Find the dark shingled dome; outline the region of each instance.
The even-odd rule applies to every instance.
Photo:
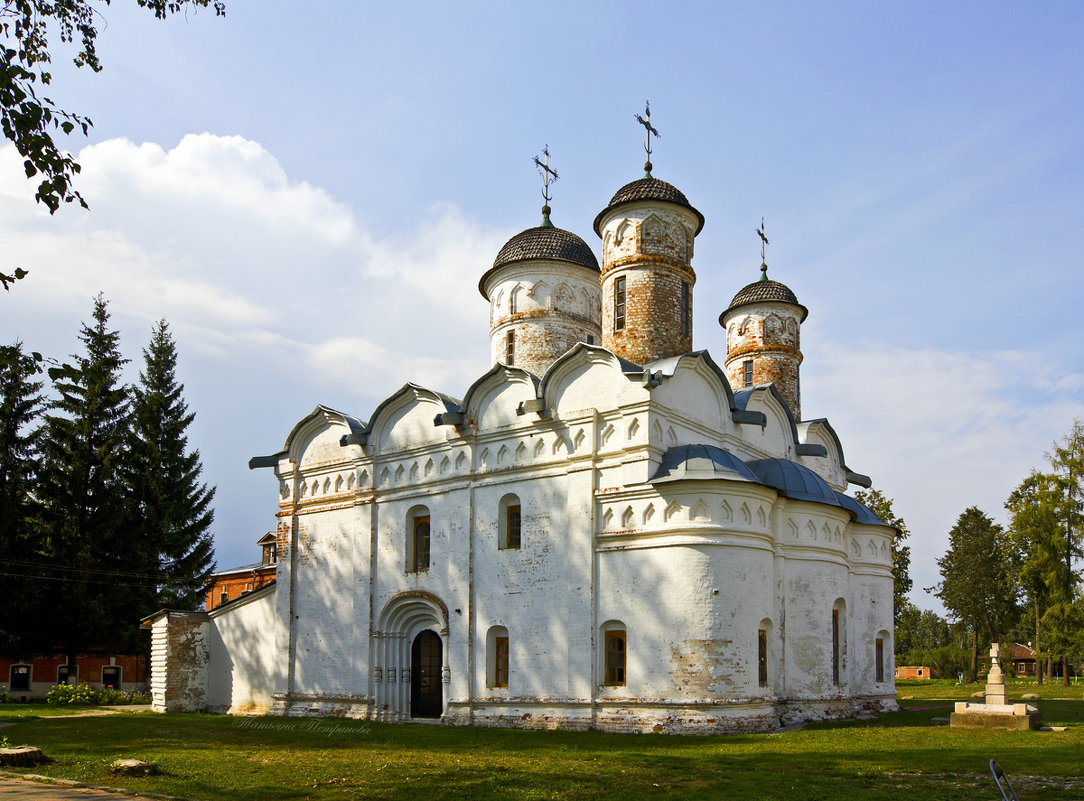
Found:
[[[612,209],[623,204],[640,201],[663,201],[682,206],[694,212],[699,222],[695,233],[699,234],[704,224],[704,216],[692,206],[684,194],[678,189],[669,183],[653,177],[643,177],[627,184],[617,191],[611,199],[608,205],[596,218],[594,224],[594,231],[600,235],[600,223],[603,216]]]
[[[599,272],[600,270],[596,257],[584,240],[575,234],[551,225],[543,225],[528,229],[512,237],[500,250],[491,269],[482,276],[478,287],[485,298],[485,284],[491,274],[500,267],[511,263],[529,260],[546,259],[565,261]]]
[[[734,297],[727,310],[720,317],[720,323],[727,312],[746,304],[770,301],[790,303],[802,309],[801,321],[805,320],[808,315],[808,309],[799,303],[793,291],[783,283],[768,279],[760,279],[742,288]]]

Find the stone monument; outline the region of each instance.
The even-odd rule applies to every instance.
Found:
[[[950,725],[956,727],[997,728],[1006,729],[1025,729],[1038,727],[1041,722],[1041,716],[1037,708],[1028,704],[1009,704],[1004,676],[1000,663],[1001,654],[999,643],[992,643],[990,651],[991,662],[985,692],[985,703],[980,704],[961,702],[955,703],[955,710],[950,717]]]

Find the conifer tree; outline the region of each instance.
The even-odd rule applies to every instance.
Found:
[[[43,382],[34,379],[40,373],[39,356],[23,353],[22,343],[0,347],[0,575],[4,590],[0,611],[0,651],[16,657],[32,649],[30,634],[40,629],[35,614],[40,584],[27,578],[27,563],[43,558],[36,528],[37,507],[32,489],[39,472],[38,419],[44,408]]]
[[[949,550],[938,560],[942,581],[934,589],[953,619],[968,625],[972,639],[970,681],[977,681],[979,640],[984,633],[991,642],[998,641],[1000,633],[1007,629],[1016,615],[1016,585],[1012,576],[1009,550],[1006,545],[1003,529],[977,507],[970,507],[961,514],[949,535]]]
[[[126,527],[127,507],[123,476],[129,403],[127,390],[120,380],[124,360],[118,348],[119,334],[108,327],[109,315],[105,299],[100,294],[94,301],[92,325],[83,324],[80,334],[86,353],[72,356],[75,364],[49,369],[58,397],[51,405],[43,430],[43,466],[38,491],[42,507],[43,538],[52,567],[49,590],[53,595],[50,611],[52,645],[67,654],[73,668],[75,654],[92,647],[127,651],[138,641],[129,603],[130,586],[147,580],[132,568]]]
[[[166,321],[161,319],[155,326],[150,344],[143,352],[145,366],[133,391],[130,473],[129,478],[133,517],[133,538],[151,570],[157,575],[158,592],[145,598],[141,616],[163,607],[196,608],[213,569],[213,548],[210,529],[213,519],[212,502],[215,490],[200,482],[202,469],[198,450],[188,453],[186,430],[194,418],[182,396],[183,387],[176,379],[176,351]]]
[[[855,493],[856,500],[868,507],[883,523],[894,528],[891,547],[894,588],[894,621],[898,622],[902,612],[909,603],[907,596],[913,585],[909,570],[911,560],[910,547],[902,544],[909,536],[909,530],[903,519],[895,514],[893,507],[893,500],[886,497],[880,490],[872,488],[868,490],[861,490]]]

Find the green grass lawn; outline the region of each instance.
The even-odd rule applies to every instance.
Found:
[[[948,715],[952,701],[965,699],[981,686],[931,682],[899,682],[902,710],[873,720],[818,724],[780,734],[700,737],[505,730],[417,725],[391,725],[334,719],[240,718],[193,714],[121,714],[105,717],[33,717],[42,707],[0,706],[0,722],[16,723],[0,730],[12,744],[40,745],[56,761],[25,772],[205,800],[288,799],[611,799],[632,798],[687,799],[965,799],[998,797],[986,764],[995,757],[1009,774],[1020,798],[1084,799],[1084,709],[1079,686],[1069,690],[1048,685],[1038,689],[1044,722],[1069,726],[1066,732],[993,731],[932,726],[930,718]],[[145,778],[117,778],[108,773],[109,762],[120,757],[142,758],[159,766],[164,775]],[[1032,685],[1011,685],[1010,699],[1037,688]]]

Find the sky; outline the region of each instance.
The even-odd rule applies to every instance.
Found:
[[[99,9],[100,74],[70,66],[75,52],[55,41],[52,100],[93,120],[91,134],[61,140],[83,166],[76,185],[91,208],[65,207],[53,216],[37,204],[12,145],[0,142],[0,272],[24,267],[31,275],[0,296],[0,338],[62,360],[79,350],[77,335],[98,291],[105,295],[134,381],[155,320],[167,318],[177,344],[186,400],[197,416],[188,433],[216,493],[214,533],[220,569],[257,560],[256,539],[274,527],[278,484],[269,470],[248,471],[248,458],[278,452],[293,425],[320,403],[363,418],[407,380],[458,397],[489,367],[488,306],[476,285],[507,238],[540,222],[541,184],[531,159],[547,145],[560,179],[552,188],[553,221],[600,249],[591,222],[618,188],[642,175],[643,130],[634,119],[649,98],[656,128],[652,174],[679,187],[707,220],[694,257],[694,345],[723,361],[726,343],[716,320],[738,289],[759,277],[761,217],[767,229],[769,276],[790,286],[811,314],[803,326],[802,405],[806,418],[827,417],[841,437],[849,467],[872,477],[911,530],[913,600],[922,608],[941,609],[925,588],[939,581],[937,565],[957,516],[973,504],[1005,523],[1004,499],[1084,411],[1084,288],[1079,276],[1084,235],[1084,6],[1078,3],[934,2],[440,3],[228,1],[224,19],[205,9],[159,21],[127,0]]]

